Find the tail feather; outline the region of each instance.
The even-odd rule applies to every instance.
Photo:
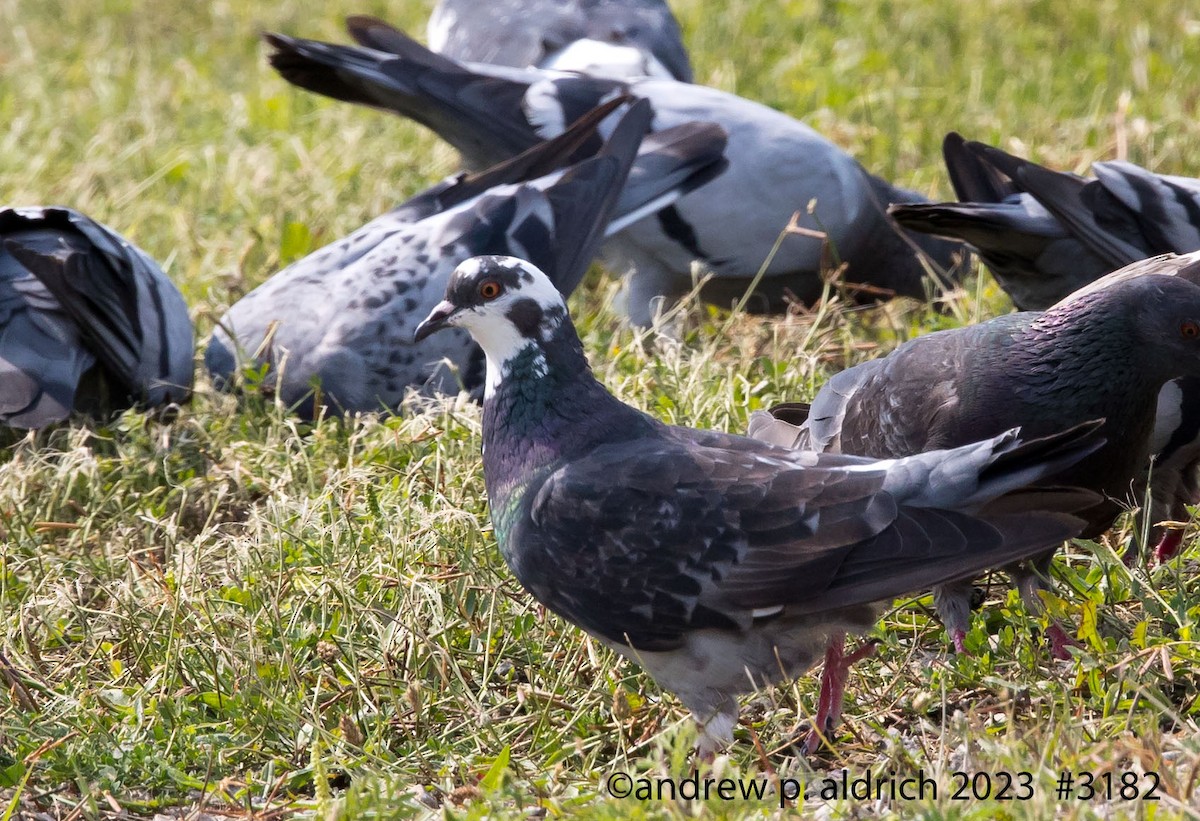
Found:
[[[943,140],[943,156],[956,197],[963,202],[998,203],[1018,191],[1012,180],[993,165],[987,162],[973,147],[983,145],[979,143],[968,143],[958,132],[949,132]]]
[[[408,117],[436,132],[479,167],[490,166],[522,152],[541,140],[520,112],[528,84],[474,73],[451,60],[438,56],[406,37],[405,53],[395,54],[268,33],[263,36],[275,50],[269,57],[272,66],[291,84],[335,99],[385,109]]]
[[[1019,171],[1019,183],[1095,254],[1101,257],[1115,269],[1146,257],[1145,251],[1123,240],[1109,228],[1098,223],[1095,205],[1086,201],[1089,182],[1075,175],[1053,171],[1033,163],[1024,162]]]
[[[406,221],[415,221],[455,206],[485,192],[494,186],[542,177],[599,153],[603,145],[597,128],[617,108],[632,102],[633,97],[625,96],[616,98],[597,107],[574,123],[569,129],[559,136],[536,145],[513,158],[476,173],[456,175],[410,199],[392,212]]]
[[[651,125],[652,111],[648,101],[638,100],[629,107],[596,157],[578,164],[565,174],[559,184],[545,192],[555,214],[559,252],[558,277],[555,283],[561,293],[570,294],[582,279],[602,240],[644,136]],[[582,191],[591,193],[581,198],[578,192],[568,190],[576,183],[582,183]]]
[[[983,251],[1007,255],[1020,249],[1012,246],[1022,244],[1028,236],[1040,243],[1063,236],[1063,230],[1049,214],[1040,219],[1021,206],[979,202],[937,203],[894,205],[889,210],[889,214],[906,229],[964,241]],[[1028,252],[1036,255],[1039,249],[1035,248]]]

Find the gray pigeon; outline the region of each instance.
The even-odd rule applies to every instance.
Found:
[[[622,78],[649,76],[691,82],[693,75],[677,21],[663,0],[439,0],[431,15],[426,33],[430,49],[453,59],[521,68],[536,67]]]
[[[893,597],[1039,553],[1083,527],[1071,513],[1096,502],[1093,493],[1027,487],[1046,475],[1061,472],[1099,446],[1094,423],[1063,435],[1020,443],[1015,430],[962,448],[885,461],[786,450],[740,436],[666,425],[614,398],[593,376],[561,296],[545,275],[523,260],[491,256],[465,261],[450,278],[445,298],[416,330],[418,340],[445,328],[466,328],[484,349],[489,373],[483,411],[483,469],[499,549],[520,583],[545,606],[640,665],[692,712],[700,727],[700,751],[707,756],[732,739],[738,694],[800,674],[825,654],[821,704],[808,746],[831,731],[840,711],[848,664],[861,653],[843,656],[844,633],[867,631]]]
[[[36,429],[64,419],[74,411],[99,416],[138,404],[148,407],[183,401],[190,395],[193,376],[193,331],[186,304],[177,288],[150,257],[109,228],[65,207],[0,208],[0,393],[0,423],[17,428]]]
[[[1171,257],[1141,263],[1134,275],[1115,274],[1113,279],[1041,313],[1027,312],[1002,316],[978,325],[932,333],[907,342],[887,356],[855,366],[832,377],[818,393],[799,431],[759,414],[752,421],[752,434],[770,442],[809,450],[896,459],[933,449],[954,447],[1019,426],[1026,436],[1045,435],[1089,419],[1104,418],[1105,446],[1067,470],[1050,477],[1053,482],[1088,488],[1104,496],[1104,501],[1082,514],[1089,522],[1082,535],[1091,539],[1108,529],[1122,510],[1139,502],[1158,424],[1160,391],[1170,379],[1200,376],[1200,286],[1181,277],[1150,273],[1156,269],[1172,274],[1195,261]],[[962,653],[969,612],[969,581],[935,589],[935,601],[958,650]],[[1039,578],[1047,572],[1053,550],[1029,567],[1010,568],[1027,608],[1040,613]],[[1065,657],[1070,638],[1054,623],[1048,632],[1056,656]],[[790,405],[784,413],[802,417],[804,410]]]
[[[720,123],[729,133],[728,170],[701,189],[617,234],[605,244],[604,259],[614,270],[627,271],[626,311],[637,325],[649,324],[659,299],[676,300],[693,288],[692,261],[698,261],[715,274],[702,291],[703,298],[726,306],[742,297],[795,212],[805,232],[789,234],[782,242],[749,310],[780,310],[792,299],[811,304],[824,294],[823,272],[845,261],[847,280],[872,286],[855,290],[862,299],[896,294],[923,299],[940,279],[931,280],[917,245],[923,247],[938,268],[951,268],[958,244],[900,232],[884,212],[887,203],[921,201],[921,197],[873,177],[843,151],[800,122],[773,109],[713,88],[664,80],[619,81],[534,70],[459,63],[431,52],[387,24],[365,16],[348,19],[351,35],[370,48],[341,46],[269,34],[272,65],[291,83],[328,96],[394,111],[429,127],[461,151],[468,167],[477,168],[505,159],[547,137],[612,95],[627,92],[651,101],[656,131],[700,118]]]
[[[1149,543],[1156,545],[1151,555],[1154,561],[1162,563],[1176,555],[1181,547],[1184,531],[1181,526],[1162,527],[1158,524],[1165,521],[1180,523],[1188,519],[1187,506],[1200,504],[1200,378],[1184,377],[1167,383],[1159,393],[1150,451],[1153,457],[1145,475],[1136,486],[1149,488],[1149,504],[1139,510],[1138,532],[1148,531]],[[1078,290],[1063,301],[1074,300],[1117,283],[1152,273],[1179,277],[1200,286],[1200,251],[1184,255],[1167,254],[1133,263]],[[1138,553],[1132,549],[1126,553],[1126,563],[1131,563]],[[1131,547],[1136,547],[1140,539],[1135,539]]]
[[[521,253],[543,264],[566,295],[581,281],[604,234],[657,208],[719,171],[725,139],[719,126],[695,122],[643,138],[650,120],[648,103],[620,97],[590,113],[560,137],[478,175],[453,177],[338,241],[287,267],[235,304],[217,325],[206,353],[206,365],[222,385],[229,385],[241,361],[270,364],[268,386],[299,413],[311,417],[319,404],[345,411],[396,410],[411,387],[442,392],[481,389],[484,357],[463,331],[414,344],[411,332],[441,296],[450,273],[463,260],[481,253]],[[606,143],[595,143],[597,125],[622,102],[628,109]],[[641,143],[640,167],[624,184]],[[592,156],[573,159],[587,145]]]
[[[963,240],[973,246],[1020,310],[1044,310],[1098,277],[1139,260],[1158,254],[1200,251],[1200,180],[1154,174],[1136,165],[1119,161],[1095,163],[1093,180],[1052,170],[978,142],[969,142],[953,131],[944,140],[943,153],[959,203],[901,205],[890,210],[894,218],[908,229]]]

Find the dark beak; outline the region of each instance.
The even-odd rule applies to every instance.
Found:
[[[438,304],[417,328],[414,334],[414,343],[420,342],[429,336],[447,326],[447,320],[457,311],[457,307],[452,303],[444,300]]]

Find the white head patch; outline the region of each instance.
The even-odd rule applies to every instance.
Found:
[[[486,355],[486,376],[485,397],[491,396],[511,367],[512,360],[540,340],[529,336],[514,317],[521,311],[521,303],[535,302],[541,312],[533,311],[542,321],[540,341],[547,341],[549,334],[566,313],[564,300],[547,276],[531,263],[513,257],[489,256],[468,259],[459,265],[454,275],[456,279],[469,281],[477,286],[493,276],[505,289],[497,298],[461,309],[450,322],[469,331]],[[545,356],[539,350],[534,361],[535,374],[545,375],[547,366]]]

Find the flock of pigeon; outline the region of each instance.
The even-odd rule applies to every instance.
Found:
[[[288,82],[317,93],[394,112],[427,126],[461,152],[466,169],[276,274],[228,310],[208,342],[204,361],[216,385],[236,390],[244,367],[262,369],[268,387],[299,415],[398,409],[410,392],[470,392],[483,402],[483,471],[499,548],[519,581],[544,605],[642,666],[695,715],[705,757],[731,742],[739,694],[801,673],[824,658],[818,713],[803,748],[812,752],[836,728],[849,665],[873,649],[845,650],[846,634],[867,632],[894,597],[929,588],[957,651],[966,653],[973,577],[1006,567],[1028,608],[1040,614],[1049,560],[1064,539],[1097,537],[1132,507],[1160,562],[1178,552],[1188,505],[1200,502],[1200,181],[1156,175],[1126,162],[1096,163],[1094,180],[1057,172],[950,133],[943,153],[959,203],[933,203],[880,179],[805,124],[751,100],[695,84],[677,23],[662,0],[442,0],[429,23],[430,50],[377,18],[349,18],[350,46],[267,33],[271,64]],[[702,298],[725,307],[742,298],[751,311],[770,312],[821,299],[829,269],[837,269],[857,299],[929,298],[955,283],[968,249],[976,252],[1022,312],[918,338],[830,379],[810,405],[793,403],[752,415],[748,437],[667,425],[614,399],[592,375],[565,303],[596,256],[624,277],[622,306],[630,322],[643,327],[693,287],[699,267]],[[66,207],[0,210],[0,423],[37,429],[71,416],[182,402],[191,393],[194,341],[185,301],[152,259],[110,229]],[[1070,657],[1070,633],[1052,620],[1047,633],[1055,656]]]

